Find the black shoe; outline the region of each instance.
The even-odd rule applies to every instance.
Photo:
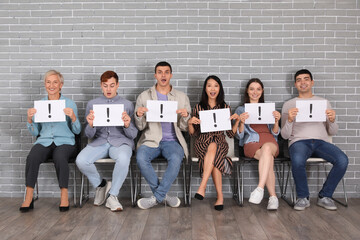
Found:
[[[64,212],[68,211],[70,206],[59,206],[59,210],[60,212]]]
[[[59,210],[60,212],[64,212],[69,211],[70,207],[70,203],[69,205],[65,207],[63,206],[59,206]]]
[[[202,194],[196,193],[194,197],[195,198],[199,200],[203,200],[204,198],[204,196],[200,195]]]
[[[215,204],[214,209],[218,211],[222,211],[224,207],[223,203],[222,205],[216,205]]]
[[[19,210],[24,213],[24,212],[28,212],[28,211],[33,209],[34,207],[34,202],[33,204],[34,200],[32,200],[32,201],[28,207],[20,207]]]

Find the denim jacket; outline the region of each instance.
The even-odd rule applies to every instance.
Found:
[[[259,142],[259,135],[255,130],[251,128],[249,124],[245,124],[244,127],[244,131],[240,133],[239,132],[238,128],[236,137],[239,139],[239,145],[242,146],[243,146],[248,143],[253,142]],[[280,132],[280,128],[279,126],[279,131],[276,133],[273,132],[272,129],[274,125],[275,124],[267,124],[268,127],[270,131],[274,137],[276,141]],[[240,106],[236,109],[235,113],[239,115],[246,111],[244,106]]]

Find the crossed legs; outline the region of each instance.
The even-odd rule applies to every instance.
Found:
[[[215,144],[214,142],[209,144],[207,152],[204,158],[203,171],[203,176],[199,187],[197,191],[197,193],[203,196],[205,196],[205,192],[208,180],[210,176],[211,174],[212,176],[217,193],[217,200],[215,204],[216,205],[222,205],[223,203],[222,182],[222,176],[220,170],[214,167],[214,163],[217,147],[216,142]]]

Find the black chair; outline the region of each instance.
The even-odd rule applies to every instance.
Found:
[[[74,191],[74,206],[77,207],[77,203],[76,198],[77,200],[76,181],[76,165],[75,163],[77,154],[81,151],[81,133],[79,134],[75,134],[75,144],[77,152],[75,158],[71,158],[69,161],[69,166],[72,165],[74,166],[73,185]],[[34,201],[38,199],[39,197],[39,191],[38,180],[35,185],[34,197]],[[53,164],[53,160],[51,157],[44,162],[44,164],[49,164],[47,163]],[[24,198],[25,198],[26,193],[25,191]]]

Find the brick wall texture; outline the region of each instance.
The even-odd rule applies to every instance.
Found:
[[[356,0],[247,0],[191,1],[169,0],[165,1],[111,0],[99,1],[86,0],[1,0],[0,6],[0,197],[22,197],[24,192],[24,173],[26,157],[35,140],[26,129],[26,110],[33,106],[33,102],[46,95],[42,81],[43,73],[52,68],[64,73],[65,83],[62,93],[74,100],[78,106],[80,119],[84,123],[84,113],[87,101],[100,95],[99,78],[105,70],[114,70],[119,74],[120,82],[119,94],[135,103],[137,95],[154,84],[153,69],[157,61],[166,60],[172,64],[174,77],[171,81],[174,87],[187,93],[193,106],[198,102],[204,79],[210,74],[216,74],[222,79],[227,102],[234,109],[241,104],[245,84],[251,77],[258,77],[264,81],[266,102],[275,102],[277,108],[281,109],[283,102],[296,96],[297,92],[293,85],[293,73],[302,68],[307,68],[313,73],[315,82],[314,93],[328,99],[337,113],[337,119],[340,129],[332,141],[347,153],[350,162],[345,178],[346,188],[350,197],[360,197],[360,2]],[[54,166],[44,164],[41,168],[39,178],[40,196],[60,196]],[[311,194],[315,197],[323,182],[324,171],[312,166],[308,172]],[[257,184],[257,166],[246,166],[245,181],[245,198]],[[176,195],[183,196],[181,173],[170,191]],[[193,192],[200,182],[197,166],[194,166]],[[228,198],[231,192],[230,179],[224,178],[224,192]],[[111,178],[112,166],[99,167],[106,178]],[[125,197],[129,196],[129,178],[120,193]],[[209,195],[215,196],[215,189],[210,179],[208,189]],[[143,183],[143,193],[150,194],[150,188]],[[342,186],[338,186],[335,196],[341,196]],[[166,167],[161,164],[155,167],[162,173]]]

